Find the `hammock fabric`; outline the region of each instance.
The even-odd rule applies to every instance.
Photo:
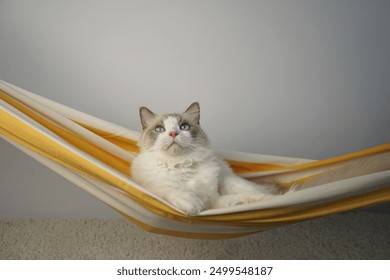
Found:
[[[131,162],[138,152],[136,143],[140,134],[69,108],[4,82],[0,81],[0,134],[4,139],[83,189],[107,204],[147,231],[174,236],[198,239],[222,239],[242,236],[310,219],[390,201],[390,143],[354,153],[320,161],[231,152],[221,152],[222,156],[229,162],[235,172],[250,180],[257,182],[273,180],[286,187],[297,186],[300,190],[259,202],[219,209],[206,210],[197,216],[186,216],[167,202],[163,201],[132,181],[129,173]]]

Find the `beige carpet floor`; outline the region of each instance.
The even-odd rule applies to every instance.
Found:
[[[344,214],[335,215],[292,225],[245,237],[236,239],[214,241],[194,240],[183,239],[148,233],[124,219],[0,219],[0,259],[178,259],[390,259],[390,214],[358,211]]]

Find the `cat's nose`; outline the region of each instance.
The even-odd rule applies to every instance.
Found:
[[[170,133],[169,131],[169,136],[171,136],[174,140],[177,135],[177,132],[175,131],[171,131]]]

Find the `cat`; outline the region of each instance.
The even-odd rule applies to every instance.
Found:
[[[159,197],[164,199],[183,212],[188,215],[196,215],[207,209],[228,207],[234,205],[259,201],[274,194],[275,187],[271,185],[258,185],[244,179],[233,173],[228,164],[213,151],[207,136],[200,126],[200,108],[199,103],[195,102],[188,107],[184,113],[156,114],[145,107],[141,107],[139,112],[143,131],[138,142],[140,152],[132,162],[131,173],[134,181]]]

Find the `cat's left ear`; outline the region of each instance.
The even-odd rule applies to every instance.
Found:
[[[141,125],[142,123],[142,129],[145,130],[148,126],[150,123],[156,116],[152,111],[145,107],[141,107],[139,111],[140,115]]]
[[[198,102],[194,102],[189,106],[185,112],[187,114],[192,118],[193,118],[194,122],[199,125],[200,121],[200,106]]]

